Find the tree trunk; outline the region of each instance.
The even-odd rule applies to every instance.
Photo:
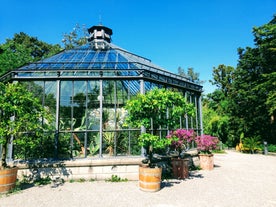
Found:
[[[0,169],[8,167],[7,166],[6,160],[7,148],[7,141],[5,141],[2,145],[1,155],[0,168]]]

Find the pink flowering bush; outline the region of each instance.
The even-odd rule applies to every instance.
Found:
[[[186,150],[188,147],[189,143],[190,143],[194,140],[195,136],[195,134],[194,130],[178,129],[174,131],[171,131],[167,137],[169,140],[170,138],[170,148],[173,150],[181,152],[182,150]]]
[[[217,148],[217,144],[219,143],[219,139],[216,137],[214,137],[210,135],[206,135],[202,134],[204,135],[198,136],[195,138],[195,141],[197,145],[197,149],[201,152],[199,153],[207,154],[211,154],[211,150],[213,150]]]

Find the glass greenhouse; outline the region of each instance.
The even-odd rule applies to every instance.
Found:
[[[196,108],[196,117],[181,116],[178,127],[194,129],[198,134],[202,134],[201,98],[202,86],[190,81],[186,78],[172,73],[155,65],[148,59],[127,51],[111,43],[112,30],[100,25],[88,28],[89,37],[86,45],[63,51],[49,58],[19,68],[8,73],[1,77],[1,81],[14,81],[25,82],[32,91],[41,99],[41,103],[55,115],[55,130],[47,135],[41,141],[41,147],[37,149],[41,157],[71,158],[76,157],[100,157],[140,155],[141,150],[137,143],[137,138],[142,129],[134,129],[123,124],[127,113],[124,107],[127,100],[138,93],[145,93],[155,87],[162,88],[171,88],[182,93],[190,103],[194,104]],[[14,154],[20,154],[21,150],[20,146],[14,146]],[[160,129],[160,135],[164,135],[168,132],[168,128]],[[30,153],[27,157],[33,157]]]

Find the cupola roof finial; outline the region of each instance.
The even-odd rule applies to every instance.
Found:
[[[88,29],[89,35],[88,41],[92,43],[94,49],[108,49],[108,44],[106,44],[111,42],[112,29],[109,28],[101,25],[97,25],[99,26],[92,26],[92,27]]]

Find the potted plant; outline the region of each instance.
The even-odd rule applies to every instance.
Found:
[[[161,148],[165,150],[165,146],[168,145],[168,139],[164,138],[160,138],[157,131],[160,127],[167,128],[176,128],[179,123],[179,117],[186,115],[191,117],[194,113],[195,109],[193,104],[188,104],[184,96],[180,93],[170,90],[154,88],[145,94],[138,94],[131,99],[127,102],[125,108],[128,114],[127,113],[126,123],[135,127],[141,127],[143,132],[138,139],[140,146],[144,147],[147,159],[143,161],[149,161],[149,168],[144,168],[140,167],[139,172],[140,172],[139,176],[140,178],[144,176],[140,174],[142,170],[143,171],[154,169],[152,163],[153,152],[158,149],[160,150]],[[158,189],[153,190],[148,188],[147,191],[156,191],[160,189],[160,184]],[[144,133],[150,131],[152,133]],[[152,184],[145,184],[150,186]],[[140,180],[139,183],[143,183]],[[141,184],[140,187],[141,190]]]
[[[138,138],[138,145],[144,148],[147,152],[147,159],[143,160],[143,163],[152,168],[156,167],[155,163],[153,161],[153,154],[158,150],[166,149],[166,148],[170,143],[168,139],[162,138],[156,135],[155,135],[148,133],[142,133]]]
[[[142,133],[138,138],[138,144],[145,149],[146,149],[147,153],[146,159],[143,160],[141,165],[139,167],[139,186],[141,190],[150,192],[154,192],[159,191],[161,186],[162,168],[155,163],[153,157],[154,153],[156,153],[158,149],[159,150],[165,149],[169,144],[168,139],[164,138],[148,133]]]
[[[176,129],[178,130],[171,131],[167,137],[170,143],[170,149],[172,153],[170,153],[172,156],[171,160],[173,172],[173,177],[179,179],[184,179],[189,177],[189,159],[185,158],[185,153],[189,148],[190,143],[194,140],[195,136],[195,134],[194,130],[180,129]]]
[[[48,122],[51,123],[51,116],[49,112],[41,106],[42,105],[38,99],[22,85],[18,83],[13,84],[11,83],[5,84],[0,82],[0,145],[1,149],[0,170],[0,193],[7,192],[13,189],[17,176],[17,167],[15,167],[11,164],[7,162],[8,152],[9,145],[13,144],[17,142],[23,143],[27,145],[32,145],[28,139],[33,133],[35,138],[36,137],[42,136],[44,127],[49,125],[45,124]]]
[[[199,156],[200,164],[201,169],[206,170],[212,170],[214,167],[214,158],[212,152],[212,150],[216,149],[219,142],[219,139],[210,135],[208,135],[202,134],[204,135],[198,136],[196,137],[195,141],[197,145],[197,148],[199,152]]]

